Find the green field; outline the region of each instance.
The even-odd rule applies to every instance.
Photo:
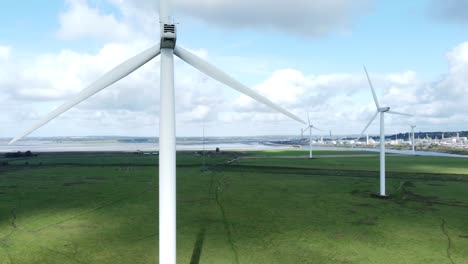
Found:
[[[392,195],[391,199],[383,200],[371,196],[378,191],[378,153],[347,151],[314,151],[315,160],[306,159],[308,151],[293,151],[265,151],[209,153],[206,158],[207,170],[202,171],[202,157],[191,152],[179,152],[177,158],[178,263],[194,264],[327,263],[411,263],[457,264],[468,263],[468,159],[456,158],[387,155],[387,192]],[[30,158],[0,159],[0,213],[0,263],[61,263],[158,263],[158,191],[157,156],[146,156],[129,153],[49,153]]]

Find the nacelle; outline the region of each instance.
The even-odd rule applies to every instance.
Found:
[[[377,110],[380,112],[388,112],[390,109],[390,107],[382,107]]]
[[[176,44],[176,28],[174,24],[161,24],[161,39],[160,46],[161,44],[161,49],[165,48],[169,48],[174,49]]]

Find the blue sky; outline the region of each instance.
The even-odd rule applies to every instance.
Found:
[[[223,0],[214,5],[202,0],[195,6],[187,0],[178,0],[174,13],[178,26],[178,44],[191,49],[266,96],[270,95],[287,108],[302,116],[309,110],[322,126],[346,133],[358,133],[372,114],[372,99],[363,77],[362,64],[366,65],[375,79],[382,100],[422,116],[418,121],[425,130],[462,130],[464,117],[449,115],[457,109],[442,107],[452,100],[431,94],[441,89],[453,89],[449,96],[456,96],[467,89],[462,76],[466,67],[464,44],[468,37],[467,21],[451,19],[450,8],[446,8],[436,1],[391,1],[365,0],[357,1],[291,0],[297,9],[287,10],[265,0],[256,2],[258,9],[240,12],[249,1],[238,1],[238,6]],[[117,56],[123,60],[159,39],[157,2],[146,0],[128,1],[106,0],[69,0],[25,3],[12,1],[4,3],[0,13],[0,47],[7,47],[9,56],[0,65],[7,74],[0,81],[0,89],[7,91],[0,99],[19,106],[13,115],[0,116],[7,128],[0,133],[0,137],[11,136],[71,96],[113,65],[89,65],[105,55],[110,46],[115,45],[126,51]],[[211,125],[213,134],[294,134],[301,126],[280,116],[267,113],[238,94],[212,81],[186,66],[181,66],[181,89],[184,93],[184,101],[179,108],[181,135],[188,135],[203,122]],[[155,99],[155,106],[148,101],[146,107],[136,107],[131,104],[143,104],[136,96],[125,103],[119,103],[117,99],[125,101],[126,90],[133,89],[123,84],[119,85],[76,110],[34,134],[39,136],[72,134],[79,135],[120,134],[154,135],[157,122],[158,77],[155,76],[156,90],[150,97]],[[145,116],[145,124],[134,134],[122,123],[133,116]],[[277,84],[294,87],[297,97],[286,100],[279,87],[269,89],[266,84]],[[407,121],[390,120],[390,133],[405,129]],[[64,63],[61,75],[71,77],[59,81],[53,65],[54,61]],[[37,90],[48,94],[37,99],[30,94]],[[77,21],[72,20],[77,16],[87,17],[96,21]],[[254,128],[245,130],[235,129],[246,122]],[[68,120],[76,117],[80,126],[70,130],[61,127],[72,127],[77,123]],[[142,75],[158,70],[145,65]],[[463,5],[463,1],[451,0],[446,5]],[[68,60],[82,65],[81,70],[69,65]],[[343,128],[338,126],[346,120],[354,123]],[[71,79],[75,80],[70,87],[60,88]],[[279,121],[280,126],[272,126],[271,120]],[[10,83],[17,85],[17,90],[12,92]],[[433,106],[430,115],[423,110]],[[65,51],[72,52],[73,56],[63,56]],[[255,122],[247,117],[253,113]],[[22,115],[20,111],[27,111],[29,115]]]
[[[305,68],[310,68],[310,73],[319,74],[340,71],[344,72],[361,71],[361,66],[364,62],[376,71],[397,71],[417,68],[418,73],[429,79],[435,78],[446,71],[445,53],[453,47],[467,39],[468,33],[462,24],[447,23],[434,19],[430,14],[430,1],[424,0],[400,1],[396,4],[391,1],[376,1],[372,3],[367,14],[356,19],[349,33],[333,32],[323,37],[298,36],[270,30],[228,29],[210,25],[197,19],[182,17],[178,20],[176,11],[176,19],[179,23],[179,41],[187,46],[206,49],[221,56],[227,53],[241,53],[245,56],[251,56],[263,58],[273,58],[286,64],[290,61]],[[50,52],[69,48],[86,52],[96,52],[102,43],[93,39],[86,39],[70,41],[57,39],[55,33],[59,27],[58,14],[66,9],[66,4],[62,1],[51,1],[46,4],[32,1],[26,5],[20,2],[10,1],[3,4],[0,14],[1,25],[8,25],[1,28],[0,43],[10,45],[27,54],[32,53]],[[104,14],[120,15],[119,10],[104,1],[89,1],[90,6],[99,7]],[[203,38],[199,35],[203,31]]]

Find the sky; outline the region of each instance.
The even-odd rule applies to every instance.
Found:
[[[368,0],[291,0],[287,1],[251,0],[173,0],[173,17],[177,25],[177,44],[204,58],[249,87],[306,120],[308,111],[312,123],[324,131],[316,134],[359,134],[376,110],[363,68],[367,67],[381,106],[389,106],[392,110],[413,114],[413,117],[386,115],[386,134],[410,131],[409,124],[416,124],[416,131],[468,131],[468,2],[463,0],[425,0],[403,1]],[[12,137],[18,134],[117,65],[159,41],[158,0],[57,0],[53,1],[4,2],[0,13],[0,137]],[[177,58],[175,64],[176,114],[177,136],[201,136],[204,127],[206,136],[299,135],[303,125],[266,107],[206,76]],[[36,131],[30,136],[88,136],[92,135],[159,136],[159,59],[156,58],[122,80],[110,86]],[[370,134],[378,134],[379,128],[377,119],[369,128]]]

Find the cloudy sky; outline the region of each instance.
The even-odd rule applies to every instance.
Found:
[[[365,0],[296,0],[282,1],[260,0],[174,0],[174,16],[178,29],[178,44],[203,57],[270,99],[305,119],[308,110],[315,125],[334,134],[359,133],[375,110],[370,91],[362,67],[367,66],[382,105],[389,105],[393,110],[415,114],[414,118],[388,116],[387,133],[408,131],[410,123],[415,123],[421,131],[449,131],[468,130],[468,6],[465,0],[425,0],[403,1]],[[159,41],[158,0],[57,0],[51,1],[5,2],[0,11],[0,137],[12,137],[77,93],[114,66]],[[302,125],[262,106],[202,74],[177,59],[175,63],[177,136],[201,136],[203,123],[208,136],[244,135],[298,134]],[[157,136],[159,107],[159,59],[155,59],[123,80],[109,87],[35,132],[31,136],[108,135]],[[379,132],[376,121],[368,130],[372,133]]]

